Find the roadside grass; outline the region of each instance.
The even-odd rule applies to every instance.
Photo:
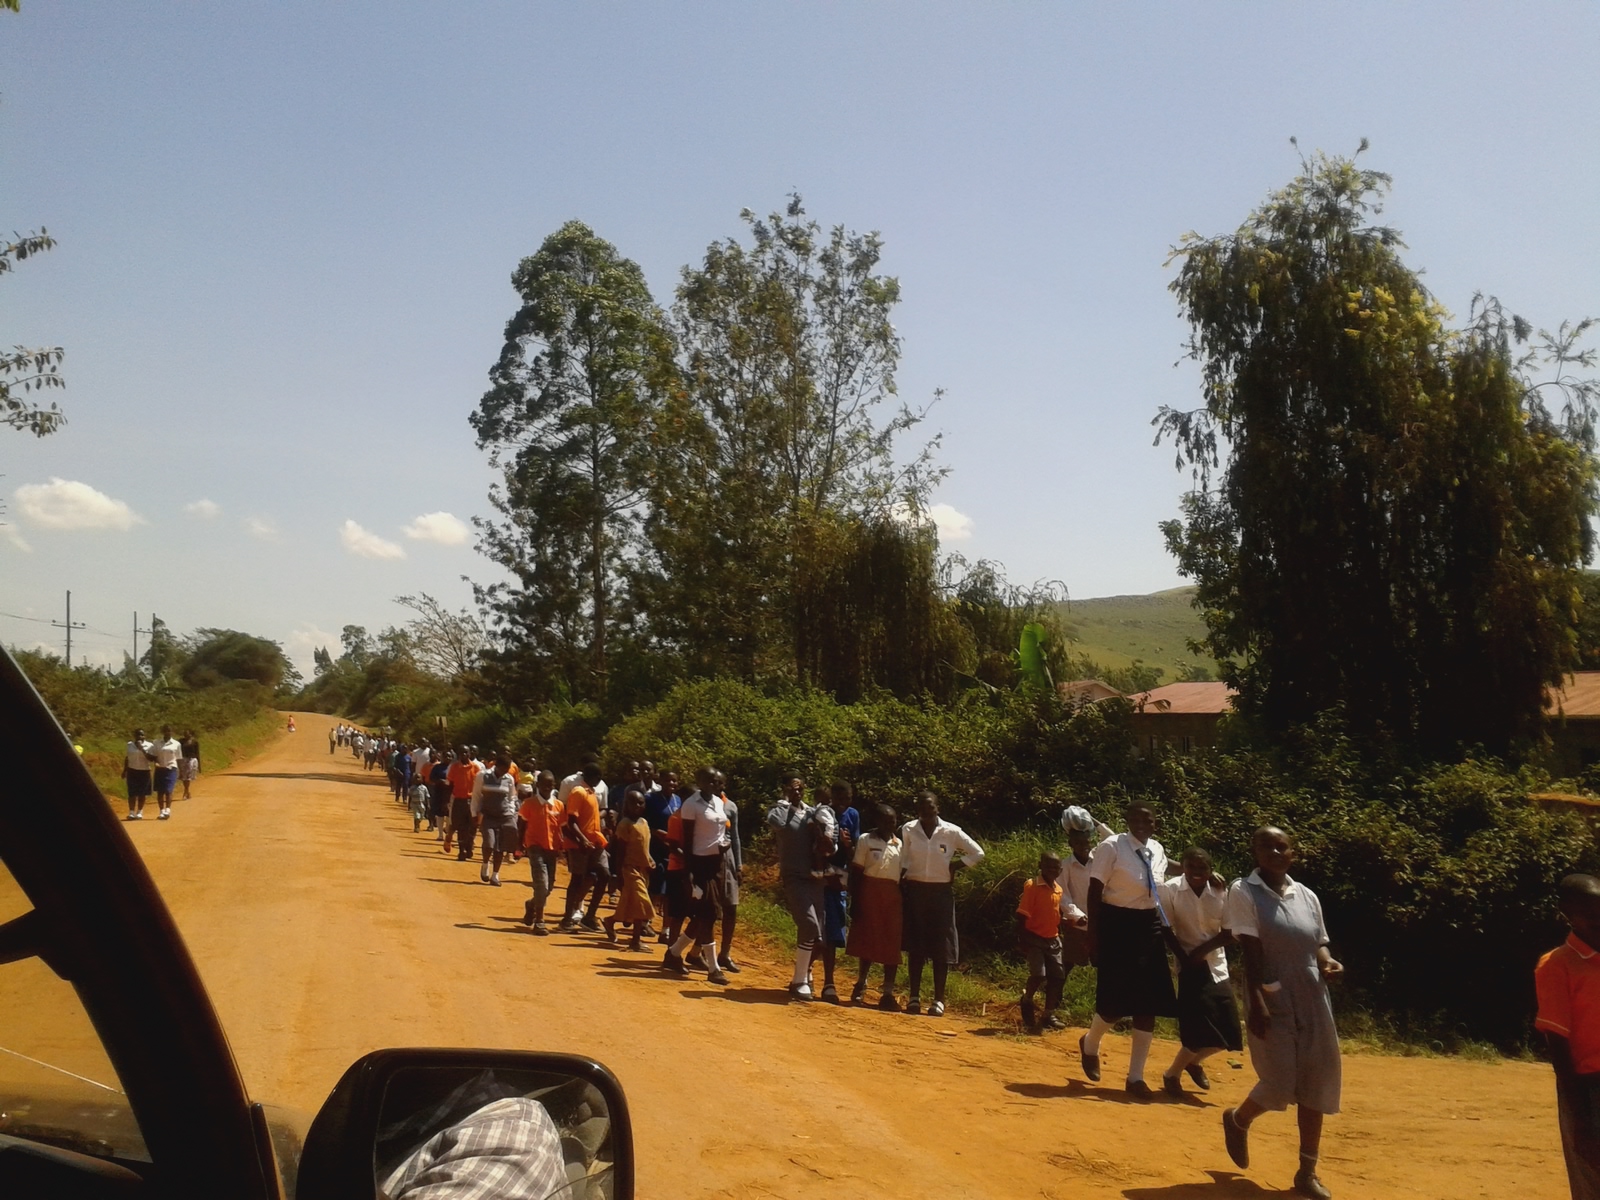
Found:
[[[200,730],[202,775],[222,770],[258,751],[270,741],[282,727],[281,715],[275,710],[267,709],[216,730]],[[126,794],[121,772],[127,737],[120,733],[81,736],[77,742],[84,748],[83,759],[97,785],[109,800],[122,804]]]

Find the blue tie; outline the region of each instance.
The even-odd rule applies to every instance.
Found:
[[[1170,928],[1170,922],[1162,904],[1159,892],[1153,874],[1153,852],[1146,846],[1136,848],[1136,852],[1142,862],[1151,896],[1154,901],[1161,922],[1164,927]]]

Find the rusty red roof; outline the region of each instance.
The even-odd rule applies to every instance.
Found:
[[[1198,714],[1221,714],[1230,710],[1235,692],[1222,681],[1173,683],[1126,697],[1134,704],[1136,713],[1142,707],[1143,713]]]
[[[1546,708],[1550,710],[1550,715],[1558,718],[1564,716],[1569,719],[1600,719],[1600,671],[1579,671],[1568,676],[1566,685],[1560,689],[1546,691]]]

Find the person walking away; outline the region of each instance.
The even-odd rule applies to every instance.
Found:
[[[1097,969],[1096,1007],[1091,1027],[1079,1044],[1083,1072],[1090,1081],[1101,1079],[1099,1050],[1103,1036],[1121,1017],[1132,1016],[1134,1031],[1125,1090],[1136,1099],[1147,1102],[1154,1094],[1143,1079],[1157,1016],[1177,1016],[1177,1003],[1167,959],[1167,919],[1160,907],[1159,883],[1165,880],[1169,860],[1155,836],[1156,818],[1152,806],[1137,800],[1125,809],[1128,831],[1103,841],[1091,855],[1087,934],[1091,959]]]
[[[1224,948],[1234,939],[1224,926],[1226,888],[1215,875],[1210,854],[1197,846],[1184,851],[1181,875],[1162,882],[1162,906],[1171,923],[1179,969],[1178,994],[1180,1049],[1163,1076],[1163,1089],[1172,1096],[1183,1096],[1181,1074],[1187,1072],[1198,1088],[1209,1091],[1210,1083],[1202,1065],[1204,1060],[1223,1050],[1238,1052],[1243,1048],[1240,1024]]]
[[[620,924],[632,927],[632,936],[627,949],[634,953],[645,953],[642,940],[655,913],[649,897],[650,857],[650,829],[644,818],[645,797],[637,787],[631,787],[623,794],[623,809],[609,847],[613,868],[617,869],[621,879],[618,903],[614,913],[602,922],[608,941],[617,942],[616,926]]]
[[[741,969],[730,956],[736,929],[742,879],[742,846],[739,832],[738,807],[726,793],[726,776],[719,770],[714,777],[713,787],[723,802],[728,820],[729,868],[724,880],[724,891],[720,930],[720,946],[716,963],[724,973],[740,973]]]
[[[593,760],[588,760],[579,771],[561,779],[558,797],[564,804],[572,789],[576,787],[588,787],[595,795],[597,804],[603,812],[609,807],[609,789],[600,771],[598,763]],[[589,783],[589,773],[592,768],[594,775],[594,781]]]
[[[1024,884],[1016,914],[1018,946],[1027,963],[1029,973],[1019,1005],[1024,1029],[1041,1033],[1043,1027],[1038,1022],[1034,999],[1041,985],[1045,988],[1045,1012],[1053,1016],[1060,1003],[1066,975],[1060,933],[1063,893],[1059,880],[1062,872],[1062,862],[1058,855],[1047,851],[1039,856],[1037,877]]]
[[[689,916],[691,893],[686,858],[683,852],[683,827],[681,806],[669,817],[665,839],[669,847],[668,867],[666,872],[667,926],[662,940],[669,947],[676,943]]]
[[[785,781],[780,799],[766,814],[766,823],[776,836],[780,876],[786,906],[796,928],[796,948],[793,977],[788,989],[791,999],[808,1002],[814,998],[810,980],[814,950],[823,938],[824,881],[815,873],[816,861],[815,850],[820,837],[831,842],[834,828],[832,811],[805,804],[805,780],[793,774]]]
[[[496,755],[492,769],[481,773],[477,781],[478,812],[480,824],[479,835],[482,857],[480,881],[501,887],[499,874],[504,855],[515,836],[515,816],[517,808],[516,781],[509,771],[510,761],[503,751]]]
[[[176,789],[182,750],[181,743],[174,737],[171,726],[162,726],[162,739],[151,746],[147,752],[153,767],[153,789],[158,803],[159,813],[158,819],[165,820],[170,818],[173,794]]]
[[[545,937],[548,933],[545,918],[549,897],[555,888],[557,864],[563,843],[562,827],[565,823],[565,809],[556,797],[556,780],[550,771],[541,769],[532,785],[521,785],[526,789],[519,810],[522,826],[522,841],[530,865],[534,895],[525,907],[522,923],[531,927],[534,934]]]
[[[1091,857],[1097,834],[1100,840],[1114,836],[1113,831],[1094,819],[1088,811],[1078,806],[1070,806],[1063,812],[1062,825],[1066,832],[1070,853],[1064,860],[1061,938],[1063,946],[1063,964],[1068,978],[1075,967],[1089,965],[1087,912]],[[1045,1029],[1060,1029],[1065,1027],[1058,1015],[1051,1013],[1044,1018]]]
[[[151,763],[148,752],[151,748],[142,729],[135,729],[131,740],[126,743],[123,776],[125,780],[129,810],[127,821],[143,820],[143,810],[151,789]]]
[[[608,881],[603,853],[607,845],[602,826],[600,805],[594,787],[600,780],[599,766],[592,762],[584,767],[582,784],[569,790],[563,803],[565,811],[564,842],[570,879],[564,916],[558,928],[562,932],[573,932],[578,926],[577,915],[583,909],[585,894],[589,895],[588,909],[581,922],[583,928],[596,931],[600,929],[597,912]]]
[[[180,742],[182,755],[180,762],[180,779],[183,789],[182,799],[187,800],[191,799],[192,785],[200,773],[200,747],[196,733],[192,729],[184,734]]]
[[[958,826],[940,819],[937,795],[925,790],[918,798],[918,818],[901,828],[901,865],[904,888],[904,918],[908,964],[909,997],[905,1012],[920,1013],[920,987],[924,962],[932,965],[934,993],[929,1015],[942,1017],[949,965],[960,960],[952,883],[955,872],[983,861],[984,849]]]
[[[338,732],[336,727],[330,727],[328,733],[329,751],[330,755],[335,754],[338,746]]]
[[[1300,1147],[1299,1169],[1293,1180],[1294,1191],[1313,1200],[1327,1200],[1332,1194],[1316,1174],[1324,1117],[1339,1112],[1341,1095],[1340,1047],[1327,985],[1343,973],[1343,966],[1332,958],[1321,903],[1313,891],[1288,875],[1296,857],[1290,837],[1277,827],[1263,826],[1251,838],[1256,870],[1232,886],[1225,904],[1224,925],[1243,946],[1248,1004],[1249,1051],[1259,1081],[1239,1108],[1224,1109],[1222,1120],[1226,1150],[1241,1170],[1249,1166],[1248,1130],[1260,1114],[1296,1105]]]
[[[697,773],[697,790],[686,799],[679,813],[690,888],[689,916],[685,930],[663,956],[663,967],[682,976],[689,971],[684,957],[691,948],[700,952],[702,959],[709,953],[707,981],[714,984],[727,984],[727,977],[716,963],[717,927],[725,899],[727,882],[731,874],[731,853],[726,806],[715,789],[716,770],[702,767]]]
[[[851,918],[845,951],[859,960],[859,975],[851,996],[851,1003],[861,1003],[866,993],[871,964],[882,964],[883,984],[878,1007],[885,1011],[899,1012],[899,1006],[893,995],[903,942],[902,899],[900,887],[900,839],[897,835],[898,817],[893,807],[880,803],[874,809],[872,830],[857,841],[850,868],[848,891],[851,905]]]
[[[444,840],[443,853],[450,854],[453,838],[458,844],[457,861],[469,861],[473,854],[474,824],[471,802],[474,782],[479,770],[464,744],[457,748],[457,758],[448,769],[447,777],[451,787],[450,823]]]
[[[1600,954],[1600,878],[1575,873],[1562,879],[1558,886],[1559,910],[1572,931],[1562,945],[1541,956],[1534,973],[1538,1005],[1535,1027],[1544,1033],[1555,1074],[1558,1120],[1572,1200],[1600,1200]]]
[[[443,838],[442,826],[448,819],[450,800],[450,789],[448,779],[448,769],[451,757],[447,750],[434,758],[428,772],[427,781],[429,792],[428,819],[428,830],[436,833],[436,841]]]
[[[681,798],[676,794],[678,781],[676,773],[669,770],[664,773],[661,782],[654,790],[645,793],[645,819],[652,833],[651,842],[652,871],[650,885],[650,892],[653,905],[662,918],[661,942],[669,945],[667,924],[670,919],[667,897],[668,870],[672,849],[666,838],[670,819],[681,807]],[[645,764],[653,774],[653,764]]]

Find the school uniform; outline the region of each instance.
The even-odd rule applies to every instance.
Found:
[[[910,958],[947,963],[959,962],[959,943],[955,917],[951,865],[958,857],[970,866],[981,862],[985,855],[980,845],[958,826],[940,819],[929,834],[918,819],[906,823],[900,831],[902,876],[905,890],[904,947]]]
[[[549,895],[555,890],[557,864],[563,842],[561,830],[565,822],[565,808],[553,795],[547,800],[536,793],[523,800],[518,810],[523,823],[523,845],[530,867],[534,896],[528,908],[537,923],[542,925]]]
[[[126,781],[127,795],[131,812],[138,801],[142,808],[142,801],[149,796],[151,789],[151,765],[147,751],[151,748],[149,743],[135,740],[126,743],[124,776]]]
[[[1309,887],[1290,879],[1281,897],[1263,881],[1258,870],[1235,882],[1228,892],[1224,915],[1225,925],[1235,937],[1256,936],[1262,948],[1264,977],[1262,988],[1272,1022],[1266,1037],[1249,1034],[1250,1057],[1259,1079],[1249,1096],[1266,1110],[1281,1111],[1293,1104],[1329,1115],[1339,1112],[1342,1068],[1339,1044],[1328,988],[1317,964],[1317,950],[1329,942],[1319,898]]]
[[[824,936],[824,880],[816,874],[813,852],[818,831],[831,839],[836,829],[836,818],[830,807],[780,802],[767,812],[766,821],[777,837],[780,876],[786,907],[796,927],[797,947],[815,946]]]
[[[682,801],[677,795],[658,788],[647,793],[645,799],[645,819],[652,832],[651,845],[652,868],[650,886],[652,896],[665,896],[667,892],[667,870],[671,849],[666,839],[669,820],[680,808]]]
[[[850,923],[845,947],[846,953],[864,961],[897,967],[901,960],[903,937],[903,904],[900,886],[900,840],[896,837],[885,839],[875,834],[865,834],[857,841],[851,864],[862,871],[854,921]]]
[[[1180,963],[1178,986],[1179,1032],[1183,1047],[1194,1052],[1217,1049],[1236,1051],[1243,1049],[1241,1029],[1224,948],[1216,946],[1201,963]],[[1197,895],[1184,877],[1180,876],[1161,883],[1162,905],[1171,923],[1173,935],[1186,954],[1222,932],[1226,902],[1226,891],[1208,885]]]
[[[713,942],[726,900],[727,884],[731,877],[731,843],[728,833],[729,820],[725,803],[719,795],[708,796],[696,791],[684,803],[678,815],[686,826],[692,822],[693,845],[685,847],[690,888],[689,921],[686,931],[697,943]]]
[[[1075,855],[1069,853],[1065,859],[1062,879],[1063,895],[1061,905],[1061,933],[1064,963],[1070,966],[1089,966],[1087,930],[1079,924],[1087,919],[1088,890],[1091,877],[1089,862],[1079,862]]]
[[[1096,1013],[1109,1022],[1125,1016],[1178,1016],[1178,1010],[1164,940],[1165,917],[1160,907],[1158,884],[1165,876],[1168,860],[1160,843],[1153,838],[1143,844],[1127,832],[1105,839],[1092,853],[1089,872],[1103,887],[1094,933],[1098,949]]]
[[[649,923],[655,914],[649,895],[648,887],[651,862],[649,852],[650,829],[642,817],[634,821],[619,820],[610,845],[614,864],[620,868],[620,889],[613,919],[619,924]]]
[[[1600,1163],[1583,1155],[1579,1145],[1584,1133],[1591,1139],[1600,1138],[1600,955],[1574,933],[1560,946],[1541,957],[1534,973],[1539,1010],[1534,1027],[1567,1040],[1575,1077],[1570,1085],[1558,1080],[1557,1095],[1558,1119],[1572,1200],[1600,1200]]]

